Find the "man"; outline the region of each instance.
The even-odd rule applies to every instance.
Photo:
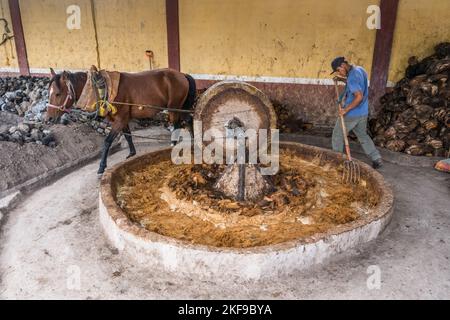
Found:
[[[353,131],[361,144],[363,149],[366,154],[372,161],[372,165],[375,169],[380,168],[383,164],[381,156],[379,152],[376,148],[372,140],[367,133],[367,125],[369,108],[368,105],[368,97],[369,95],[367,73],[362,67],[349,64],[344,57],[338,57],[333,60],[331,65],[333,70],[332,74],[336,73],[339,75],[333,79],[346,82],[346,86],[341,100],[345,100],[344,107],[339,109],[339,113],[344,116],[344,121],[348,132]],[[343,152],[344,146],[344,138],[340,120],[338,119],[334,128],[332,138],[332,147],[334,151]]]

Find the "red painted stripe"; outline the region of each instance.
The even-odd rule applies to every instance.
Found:
[[[391,54],[398,9],[399,0],[380,0],[381,20],[381,29],[377,29],[373,59],[371,79],[370,96],[371,104],[375,113],[379,112],[380,106],[379,99],[386,91]]]
[[[180,71],[180,53],[179,30],[179,5],[178,0],[166,0],[166,14],[167,32],[168,54],[168,58],[169,68],[171,68]]]
[[[9,0],[9,4],[14,35],[16,49],[18,60],[19,67],[21,75],[30,75],[26,46],[25,42],[23,29],[21,16],[19,4],[19,0]]]

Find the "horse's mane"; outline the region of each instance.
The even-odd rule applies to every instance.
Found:
[[[52,78],[49,83],[49,88],[51,87],[53,82],[55,82],[56,85],[58,90],[61,90],[61,86],[60,82],[62,74],[61,72],[61,74],[57,74],[53,77]],[[77,73],[72,73],[68,71],[63,71],[67,74],[70,81],[70,82],[75,83],[77,79],[76,74]]]

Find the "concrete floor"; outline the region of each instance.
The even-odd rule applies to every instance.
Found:
[[[261,282],[239,282],[215,279],[203,281],[183,277],[160,270],[149,269],[111,248],[105,239],[98,220],[98,181],[96,176],[97,162],[86,166],[35,192],[28,197],[15,209],[8,213],[0,237],[0,298],[5,299],[223,299],[450,299],[450,176],[431,169],[404,167],[387,163],[380,171],[393,186],[395,197],[395,210],[393,220],[384,233],[376,240],[340,255],[327,264],[287,277]],[[124,150],[111,156],[110,165],[124,159],[128,151]],[[139,153],[162,147],[158,143],[139,146]]]

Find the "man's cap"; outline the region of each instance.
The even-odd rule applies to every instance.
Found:
[[[331,64],[332,70],[333,70],[330,75],[331,75],[336,72],[338,67],[340,67],[342,63],[347,62],[345,58],[341,56],[334,59]]]

